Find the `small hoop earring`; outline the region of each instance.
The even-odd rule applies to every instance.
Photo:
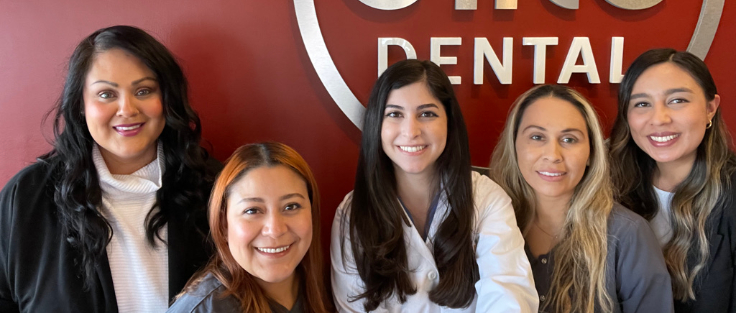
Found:
[[[712,120],[710,121],[709,122],[706,127],[706,129],[710,129],[712,126],[713,125]]]

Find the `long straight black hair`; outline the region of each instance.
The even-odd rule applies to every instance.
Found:
[[[163,242],[158,232],[169,220],[172,215],[198,208],[205,210],[209,192],[204,186],[211,184],[214,179],[213,175],[206,173],[205,164],[208,153],[200,146],[201,130],[199,117],[190,106],[188,100],[187,82],[181,69],[168,49],[143,30],[129,26],[114,26],[98,30],[81,41],[71,56],[62,95],[47,117],[54,113],[54,142],[52,151],[40,157],[39,161],[49,164],[55,186],[54,200],[58,208],[58,214],[66,239],[79,253],[80,274],[84,277],[85,287],[90,287],[96,276],[95,269],[105,254],[105,249],[112,236],[110,225],[98,210],[102,197],[98,174],[92,159],[92,152],[95,142],[91,136],[83,114],[84,110],[83,92],[86,76],[97,54],[113,49],[121,49],[135,56],[154,72],[160,87],[166,125],[158,139],[163,147],[165,158],[162,187],[156,193],[156,203],[147,216],[146,233],[149,244],[156,246],[156,237]]]
[[[410,224],[397,200],[397,189],[393,163],[382,149],[381,131],[387,99],[392,91],[417,82],[425,83],[434,96],[441,102],[448,117],[446,147],[437,160],[435,167],[448,203],[449,211],[444,221],[439,226],[433,242],[433,251],[440,278],[438,285],[429,294],[430,300],[440,305],[455,308],[470,306],[475,296],[474,284],[479,280],[479,272],[473,247],[472,228],[474,210],[470,156],[466,126],[449,79],[437,65],[428,61],[405,60],[392,65],[382,74],[373,87],[365,115],[359,160],[349,216],[349,233],[352,239],[350,243],[359,275],[364,282],[365,292],[356,296],[354,300],[365,299],[364,308],[368,311],[375,310],[381,303],[395,294],[404,303],[407,295],[415,294],[416,289],[410,277],[412,269],[408,267],[407,249],[402,226]]]

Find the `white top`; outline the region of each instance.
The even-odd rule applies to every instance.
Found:
[[[421,237],[413,225],[403,227],[405,239],[407,243],[408,266],[412,271],[410,275],[417,289],[416,294],[407,296],[407,301],[402,304],[395,295],[379,306],[375,312],[538,312],[538,299],[529,262],[523,249],[524,241],[516,222],[510,199],[503,189],[487,177],[473,172],[473,190],[475,209],[473,236],[477,243],[475,249],[480,275],[480,280],[475,284],[476,296],[471,305],[464,309],[452,309],[435,304],[429,300],[428,292],[439,283],[438,271],[432,253],[432,242],[439,226],[444,220],[449,212],[444,194],[440,199],[425,242]],[[364,291],[362,282],[355,266],[353,255],[349,242],[350,238],[349,233],[341,233],[341,226],[344,222],[347,231],[349,221],[342,218],[345,211],[350,209],[352,191],[345,198],[337,210],[332,227],[331,250],[333,294],[339,312],[364,312],[363,301],[348,302],[348,299]],[[347,261],[343,262],[341,251],[341,240],[345,240],[346,257]]]
[[[663,246],[672,238],[672,230],[670,214],[671,199],[674,193],[665,191],[653,186],[658,198],[659,206],[658,211],[654,218],[649,222],[661,246]]]
[[[168,250],[165,244],[158,241],[155,249],[151,247],[146,238],[146,217],[156,201],[156,191],[161,188],[164,159],[162,146],[159,144],[157,159],[130,175],[111,175],[96,144],[93,150],[93,159],[99,176],[102,193],[102,201],[101,212],[111,225],[113,234],[111,241],[106,248],[119,312],[165,312],[168,308]],[[165,241],[167,237],[167,227],[163,227],[160,235]]]

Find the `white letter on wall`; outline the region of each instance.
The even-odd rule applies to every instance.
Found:
[[[483,82],[484,57],[488,62],[501,84],[511,84],[512,80],[512,71],[513,41],[513,37],[503,37],[503,64],[501,62],[486,38],[480,37],[475,37],[474,56],[474,84],[481,85]]]
[[[388,45],[394,45],[402,47],[405,52],[408,59],[416,59],[417,57],[416,52],[413,46],[406,40],[402,38],[394,37],[378,37],[378,77],[387,69],[388,65]]]
[[[441,46],[446,45],[461,45],[462,38],[458,37],[431,37],[430,60],[439,66],[444,65],[452,65],[457,64],[457,57],[442,57],[440,52]],[[451,83],[457,85],[461,83],[461,76],[448,76]]]
[[[455,0],[455,10],[477,10],[477,0]],[[510,9],[514,10],[517,9],[517,0],[495,0],[495,9]]]
[[[588,77],[588,81],[591,83],[600,84],[600,79],[598,73],[589,38],[587,37],[574,37],[570,48],[567,55],[557,82],[559,84],[566,84],[568,83],[572,73],[586,73]],[[579,56],[582,56],[583,64],[579,66],[575,64]]]
[[[527,46],[532,45],[534,46],[534,65],[533,84],[545,84],[546,68],[546,51],[548,45],[558,45],[558,37],[523,37],[523,45]]]
[[[622,80],[624,75],[622,70],[623,56],[624,37],[612,37],[611,56],[609,78],[609,83],[620,83]]]

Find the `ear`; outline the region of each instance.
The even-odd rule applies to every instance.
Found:
[[[708,119],[710,122],[712,120],[720,104],[720,96],[716,93],[713,100],[709,101],[706,106],[707,113]]]

